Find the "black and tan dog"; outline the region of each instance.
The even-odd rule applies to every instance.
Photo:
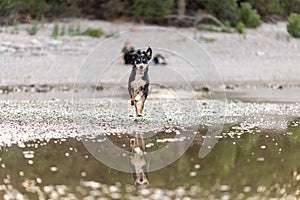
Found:
[[[139,51],[141,50],[128,52],[125,55],[125,59],[133,65],[128,84],[128,90],[130,95],[131,101],[131,105],[135,107],[135,112],[137,117],[141,115],[142,117],[145,100],[147,99],[149,86],[149,78],[148,74],[149,64],[152,57],[152,50],[149,46],[146,51]],[[141,101],[141,104],[139,109],[138,110],[137,102],[138,102]]]
[[[135,138],[130,139],[130,146],[131,152],[130,161],[130,165],[134,180],[134,182],[136,186],[149,185],[148,173],[147,173],[149,169],[149,159],[147,155],[145,144],[145,142],[142,136],[137,134]]]

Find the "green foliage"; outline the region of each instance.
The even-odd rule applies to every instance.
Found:
[[[233,26],[237,24],[239,20],[240,16],[238,6],[236,0],[225,0],[220,2],[219,0],[201,0],[204,2],[205,8],[208,12],[212,14],[222,21],[226,21],[227,20],[229,21],[231,26],[233,25]]]
[[[81,35],[81,32],[80,25],[78,24],[75,30],[75,35]]]
[[[87,29],[81,34],[84,35],[92,37],[102,37],[100,36],[104,35],[104,31],[100,28],[89,28]]]
[[[248,0],[249,3],[257,10],[259,14],[263,16],[276,15],[280,15],[283,13],[284,9],[282,6],[282,2],[283,0]],[[287,0],[284,0],[285,1]]]
[[[0,3],[0,11],[3,13],[11,11],[16,5],[16,2],[11,0],[1,0]]]
[[[173,0],[162,0],[158,1],[140,0],[134,0],[133,5],[131,9],[133,16],[136,20],[144,21],[152,23],[155,22],[159,22],[163,20],[165,16],[169,13],[170,9],[173,4]]]
[[[243,34],[245,31],[245,26],[243,22],[239,22],[236,26],[236,31],[241,34]]]
[[[245,26],[251,28],[255,28],[259,26],[262,22],[260,16],[257,12],[256,10],[252,9],[250,3],[242,3],[241,5],[240,12],[241,20]]]
[[[300,15],[298,14],[292,13],[288,18],[287,29],[288,33],[294,37],[299,38],[300,38]]]
[[[41,28],[44,29],[45,28],[45,24],[46,20],[44,15],[42,15],[40,21]]]
[[[46,10],[46,1],[44,0],[25,0],[23,4],[24,9],[32,16],[30,17],[36,18],[40,18]]]
[[[75,36],[75,30],[73,25],[71,24],[68,28],[68,35],[73,36]]]
[[[56,23],[55,22],[52,33],[52,37],[55,39],[57,39],[59,35],[59,25]]]
[[[65,26],[64,24],[61,28],[60,32],[60,36],[64,36],[65,34]]]
[[[296,13],[300,14],[300,0],[280,0],[281,5],[284,11],[284,15],[287,16],[288,16],[292,13]]]
[[[16,17],[23,17],[23,20],[28,14],[32,18],[36,19],[40,19],[43,15],[54,18],[59,17],[79,17],[81,14],[81,9],[80,5],[85,1],[83,0],[64,0],[66,1],[58,0],[0,0],[0,16],[7,16],[12,15]]]
[[[18,34],[19,32],[19,21],[16,19],[14,19],[13,22],[13,27],[14,27],[12,31],[13,34]]]
[[[71,36],[75,36],[82,35],[79,23],[76,28],[75,28],[73,24],[72,24],[71,25],[70,24],[68,28],[67,32],[68,30],[68,35]]]
[[[210,26],[204,25],[200,25],[197,27],[198,29],[199,30],[213,32],[229,33],[231,33],[232,32],[229,26],[222,27]]]
[[[30,26],[32,27],[29,27],[26,29],[28,34],[32,36],[37,34],[38,30],[39,30],[38,26],[36,22],[35,22]]]

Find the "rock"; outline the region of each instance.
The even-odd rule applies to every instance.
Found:
[[[234,86],[233,85],[226,85],[225,89],[232,89],[230,90],[234,89]]]
[[[44,51],[41,51],[35,50],[31,52],[31,55],[35,56],[39,56],[46,55],[48,54]]]
[[[42,43],[38,40],[37,39],[33,39],[29,42],[33,45],[33,48],[36,48],[41,49],[43,47]]]
[[[61,49],[61,50],[66,51],[76,51],[77,49],[73,47],[69,46],[63,46]]]
[[[13,44],[9,41],[4,41],[6,42],[2,42],[0,45],[3,46],[9,47]]]
[[[265,56],[265,52],[263,51],[257,51],[256,54],[258,56]]]
[[[29,42],[32,44],[36,46],[41,46],[42,45],[40,41],[36,39],[33,39]]]
[[[63,42],[59,40],[50,40],[48,43],[48,45],[52,47],[56,47],[62,44]]]
[[[51,88],[47,85],[38,85],[40,86],[36,86],[36,91],[40,93],[42,93],[49,92]]]
[[[283,89],[283,87],[284,86],[280,85],[276,88],[279,89]]]
[[[17,50],[22,50],[26,48],[26,45],[24,44],[17,44],[12,47]]]
[[[0,46],[0,53],[3,53],[7,51],[7,47],[3,46]]]
[[[9,49],[8,47],[8,52],[15,53],[16,51],[16,49],[11,47]]]

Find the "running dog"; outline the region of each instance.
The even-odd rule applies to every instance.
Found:
[[[131,105],[135,107],[135,112],[137,117],[143,116],[142,115],[145,101],[146,100],[148,95],[149,81],[148,70],[151,58],[152,58],[152,50],[149,46],[146,51],[139,51],[141,50],[127,52],[125,55],[125,60],[126,60],[132,64],[132,70],[129,78],[128,85],[128,89],[131,100]],[[141,101],[141,104],[139,109],[138,110],[137,102],[138,102]]]
[[[139,140],[138,136],[138,134],[137,133],[135,138],[130,139],[130,145],[131,153],[132,153],[130,157],[130,165],[134,180],[134,182],[136,186],[149,185],[148,173],[147,172],[149,169],[149,158],[148,160],[145,144],[145,142],[142,136],[140,134],[140,140]],[[142,142],[139,145],[139,141]]]

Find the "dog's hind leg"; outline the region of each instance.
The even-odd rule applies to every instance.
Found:
[[[134,105],[136,114],[136,117],[139,117],[138,110],[137,103],[138,102],[134,101]]]
[[[136,103],[135,98],[137,94],[134,92],[133,92],[131,96],[131,105],[135,107],[136,118],[137,116],[138,118],[138,114],[137,101]]]

